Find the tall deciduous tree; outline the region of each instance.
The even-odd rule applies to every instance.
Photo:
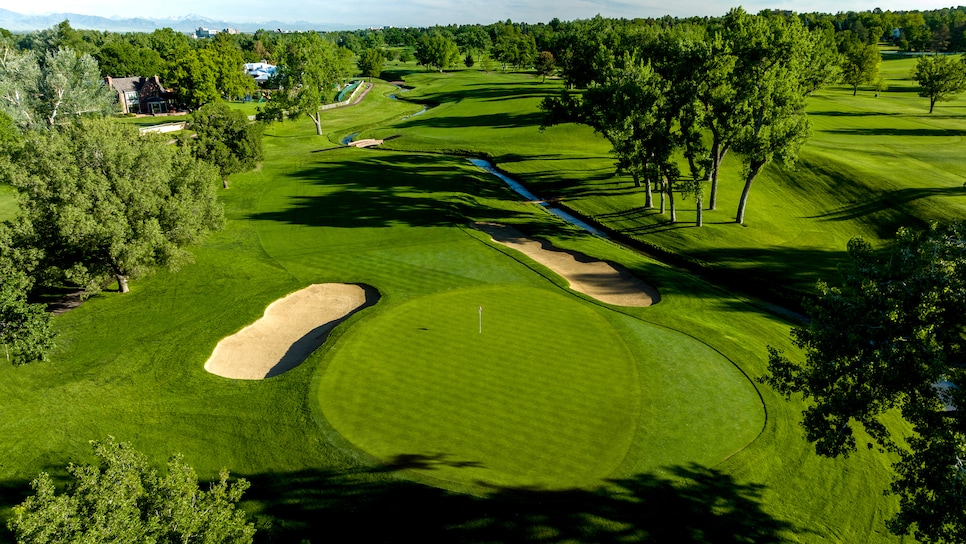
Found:
[[[799,20],[767,15],[752,16],[737,8],[730,11],[724,19],[725,30],[736,60],[733,77],[736,94],[733,103],[739,118],[734,125],[736,132],[732,147],[743,159],[745,170],[745,181],[738,205],[735,222],[743,224],[750,188],[764,166],[775,159],[786,164],[794,161],[801,146],[808,137],[809,125],[805,112],[806,96],[810,91],[806,85],[804,66],[808,59],[807,34]]]
[[[547,76],[553,74],[556,68],[555,60],[552,53],[548,51],[543,51],[539,53],[535,65],[537,73],[542,76],[544,83]]]
[[[449,38],[438,33],[432,34],[425,34],[418,39],[416,45],[414,53],[416,59],[418,63],[430,68],[443,72],[444,69],[457,63],[459,59],[459,49],[455,42]]]
[[[164,472],[160,473],[151,467],[146,457],[126,443],[118,443],[109,438],[106,442],[91,442],[97,465],[69,465],[67,469],[70,479],[66,492],[58,495],[52,476],[42,472],[31,484],[34,493],[14,509],[14,513],[8,524],[19,544],[64,544],[82,542],[109,542],[181,544],[185,543],[246,544],[252,541],[256,529],[236,505],[249,485],[243,478],[230,483],[228,471],[224,470],[206,492],[199,489],[197,473],[178,454],[171,457]]]
[[[0,274],[0,342],[4,347],[4,354],[7,361],[16,364],[21,364],[44,359],[53,345],[54,332],[51,327],[50,315],[42,304],[33,304],[26,301],[26,292],[30,281],[22,274],[4,265]]]
[[[496,60],[501,62],[505,71],[508,66],[523,67],[532,65],[537,55],[535,40],[531,34],[522,34],[517,26],[508,26],[498,37],[493,46],[493,54]]]
[[[616,34],[613,28],[613,22],[598,15],[591,20],[571,23],[554,36],[552,52],[567,86],[571,88],[588,86],[595,81],[599,81],[608,72],[607,68],[614,62]]]
[[[254,168],[262,156],[262,123],[251,123],[241,111],[233,109],[220,101],[205,105],[190,115],[190,119],[186,128],[195,131],[195,137],[185,140],[195,156],[216,166],[222,178],[224,188],[228,188],[228,177],[232,174]]]
[[[31,52],[17,52],[6,47],[0,53],[0,107],[22,128],[41,128],[67,122],[72,118],[84,114],[101,115],[114,111],[114,97],[110,89],[103,84],[96,61],[88,54],[79,56],[72,50],[62,48],[39,55]]]
[[[318,135],[322,136],[321,116],[320,105],[333,101],[336,85],[349,75],[349,63],[347,55],[351,56],[349,49],[339,48],[333,43],[323,38],[318,33],[302,33],[296,35],[276,51],[277,70],[270,83],[279,89],[271,95],[271,99],[259,113],[259,119],[271,121],[281,121],[286,117],[296,119],[304,115],[310,117],[314,122]]]
[[[139,47],[121,38],[117,38],[113,41],[104,44],[94,55],[98,62],[103,77],[132,77],[141,76],[148,77],[161,74],[164,67],[162,59],[158,52],[146,47]]]
[[[210,55],[203,54],[200,50],[189,50],[169,67],[166,83],[171,86],[181,103],[190,108],[197,108],[205,104],[219,99],[219,95],[216,85],[216,75],[215,68]]]
[[[213,41],[201,50],[202,55],[207,56],[207,64],[214,67],[215,87],[220,97],[231,99],[241,98],[254,92],[256,86],[253,79],[243,71],[245,61],[241,50],[231,38],[231,34],[218,34]]]
[[[952,100],[958,94],[966,90],[966,66],[961,58],[942,55],[920,56],[912,76],[920,86],[919,96],[928,98],[930,103],[929,113],[933,112],[934,107],[937,102]]]
[[[171,86],[184,104],[191,108],[198,108],[206,104],[217,101],[223,97],[238,98],[254,91],[255,87],[253,79],[244,73],[242,53],[229,42],[217,41],[207,46],[185,52],[169,67],[166,83]]]
[[[64,281],[77,284],[92,292],[100,290],[110,277],[116,279],[121,292],[128,291],[128,279],[143,274],[155,266],[175,268],[189,257],[186,247],[223,223],[222,209],[215,196],[217,173],[213,167],[197,160],[186,151],[167,144],[162,137],[139,136],[136,129],[104,119],[80,121],[54,131],[29,135],[18,161],[13,182],[19,192],[21,212],[14,225],[26,244],[43,250],[43,255],[32,273],[48,281]]]
[[[559,98],[547,98],[540,106],[546,113],[544,127],[574,120],[592,127],[610,141],[617,160],[618,169],[631,174],[639,187],[643,180],[646,190],[645,208],[652,207],[652,187],[660,187],[661,213],[665,212],[666,199],[670,204],[671,221],[676,221],[676,208],[672,186],[679,174],[674,157],[680,141],[679,136],[673,130],[675,115],[669,81],[656,72],[650,64],[641,61],[630,54],[621,61],[621,66],[613,68],[607,76],[598,76],[603,82],[587,90],[582,100],[566,92]]]
[[[380,49],[372,48],[363,51],[357,61],[358,68],[364,77],[369,77],[370,81],[381,74],[385,60],[385,56]]]
[[[477,56],[477,60],[482,60],[482,56],[492,44],[491,39],[489,35],[484,28],[478,25],[469,25],[461,27],[455,37],[457,44],[466,55],[470,56],[475,52]]]
[[[809,403],[802,420],[806,436],[823,456],[848,455],[859,446],[855,428],[862,427],[879,446],[898,454],[891,491],[900,498],[900,512],[888,524],[897,535],[911,532],[922,542],[966,542],[966,367],[963,363],[966,350],[966,223],[946,227],[934,226],[923,232],[901,230],[893,247],[881,253],[859,238],[849,242],[850,265],[839,288],[819,283],[819,297],[807,307],[811,323],[791,331],[795,344],[805,352],[804,362],[794,362],[778,351],[770,349],[768,376],[762,379],[787,396],[800,393]],[[895,437],[879,416],[896,409],[915,431],[909,438]]]
[[[841,80],[853,88],[853,96],[857,95],[858,86],[874,81],[877,78],[881,61],[881,55],[876,45],[870,45],[860,42],[851,42],[842,56],[841,69]]]

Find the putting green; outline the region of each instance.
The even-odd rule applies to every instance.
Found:
[[[655,393],[642,390],[640,348],[624,343],[629,327],[615,326],[594,307],[574,297],[552,290],[502,285],[462,289],[416,299],[388,309],[347,333],[334,351],[318,385],[318,399],[327,422],[351,443],[395,468],[412,469],[422,476],[459,484],[559,488],[593,485],[627,465],[628,453],[640,453],[642,433],[653,437],[653,425],[643,432],[641,418],[655,413],[641,403],[654,401]],[[740,381],[744,378],[724,359],[696,341],[682,336],[719,367],[730,367],[727,380]],[[660,366],[693,365],[692,351],[677,349]],[[640,342],[647,331],[669,332],[639,322],[629,341]],[[719,459],[745,443],[717,445]],[[688,432],[702,433],[702,421],[690,420]],[[754,388],[746,381],[740,387],[754,395]],[[478,307],[483,306],[481,334]]]

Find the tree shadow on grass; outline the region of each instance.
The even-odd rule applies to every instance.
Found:
[[[845,221],[863,218],[870,215],[884,211],[898,209],[920,199],[932,197],[966,197],[966,187],[955,186],[951,187],[917,188],[905,188],[885,192],[874,198],[855,201],[825,213],[807,217],[811,219],[819,219],[825,221]]]
[[[510,200],[512,196],[508,189],[487,179],[488,174],[460,168],[461,160],[429,155],[388,155],[375,152],[366,157],[343,161],[331,160],[302,169],[289,175],[319,188],[303,192],[316,194],[293,195],[282,209],[249,214],[250,219],[320,227],[356,228],[363,227],[388,227],[402,225],[429,227],[466,223],[466,217],[484,217],[490,220],[509,219],[519,214],[512,211],[492,208],[478,199]]]
[[[830,111],[820,111],[808,112],[808,116],[850,117],[882,117],[897,116],[901,114],[896,113],[869,111],[840,111],[832,110]]]
[[[481,542],[548,543],[565,542],[722,543],[755,542],[761,544],[785,542],[787,536],[806,531],[765,511],[763,501],[764,485],[740,483],[726,473],[699,465],[671,467],[667,476],[644,474],[610,481],[597,488],[556,491],[538,489],[490,488],[480,496],[451,492],[391,477],[383,471],[374,473],[343,473],[314,471],[246,477],[254,484],[245,497],[261,507],[261,516],[270,516],[271,523],[256,535],[257,542],[325,541],[336,535],[357,542]]]
[[[713,267],[706,272],[707,276],[723,286],[731,286],[740,291],[750,293],[765,299],[785,304],[796,310],[800,310],[802,296],[813,291],[817,280],[824,280],[834,284],[839,283],[839,269],[848,260],[845,246],[839,251],[816,248],[773,246],[769,247],[743,247],[706,249],[689,253],[688,257],[700,262],[710,263]]]
[[[426,128],[443,128],[447,129],[477,127],[491,129],[539,127],[544,117],[541,113],[499,113],[491,114],[456,116],[435,116],[431,117],[415,116],[397,125],[398,128],[411,128],[415,127]]]
[[[491,102],[536,97],[541,97],[557,94],[560,90],[543,87],[535,87],[531,84],[511,82],[488,82],[484,83],[472,83],[458,90],[443,91],[436,93],[427,93],[419,98],[441,102],[456,102],[469,99]]]
[[[859,136],[887,136],[910,137],[961,137],[966,136],[966,130],[960,129],[926,128],[907,129],[893,128],[855,128],[851,129],[824,130],[821,132],[832,134],[839,134]]]

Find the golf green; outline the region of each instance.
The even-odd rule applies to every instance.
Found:
[[[333,351],[318,388],[319,401],[326,421],[351,443],[395,468],[414,470],[420,477],[458,484],[558,489],[594,485],[626,466],[628,453],[640,453],[641,418],[655,411],[641,405],[647,397],[637,347],[626,343],[647,341],[637,333],[625,340],[629,326],[616,326],[600,312],[609,312],[561,292],[522,286],[492,285],[455,290],[417,299],[390,308],[347,333]],[[730,380],[747,382],[740,389],[754,392],[754,388],[722,357],[707,349],[701,352],[717,365],[730,368]],[[743,432],[745,443],[720,445],[718,460],[742,446],[761,429]],[[686,349],[674,360],[662,360],[660,367],[692,364]],[[647,331],[667,331],[638,322],[644,337]],[[691,421],[689,433],[702,426],[701,421]]]

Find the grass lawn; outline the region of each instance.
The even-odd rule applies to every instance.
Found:
[[[0,184],[0,221],[11,220],[16,217],[18,210],[18,206],[16,200],[16,191],[11,185]]]
[[[932,115],[928,115],[928,101],[916,95],[915,82],[909,79],[916,59],[886,56],[881,70],[889,89],[876,98],[872,90],[862,89],[855,98],[846,87],[831,87],[817,92],[810,100],[809,113],[813,134],[792,170],[770,164],[758,178],[751,192],[745,226],[734,224],[735,207],[742,187],[740,160],[733,153],[725,159],[717,211],[705,211],[705,228],[694,228],[694,201],[678,197],[678,223],[670,224],[667,216],[643,208],[643,190],[634,188],[630,179],[614,175],[614,163],[606,141],[586,126],[566,125],[540,130],[539,100],[563,89],[560,81],[543,83],[532,74],[486,74],[473,70],[441,75],[413,71],[405,80],[416,88],[406,96],[443,104],[396,127],[373,131],[377,136],[395,132],[403,136],[387,144],[398,149],[435,148],[490,156],[498,166],[526,183],[538,196],[553,198],[612,229],[648,245],[663,248],[710,267],[737,272],[738,282],[774,284],[798,292],[809,292],[817,279],[834,279],[849,239],[858,235],[878,244],[886,243],[901,226],[922,227],[927,220],[949,220],[966,217],[966,162],[961,160],[966,98],[939,104]]]
[[[187,121],[188,114],[179,114],[177,115],[167,115],[151,116],[149,115],[133,117],[117,117],[115,121],[125,124],[134,125],[139,128],[171,123]]]
[[[65,463],[90,461],[87,441],[112,435],[146,452],[158,464],[176,450],[207,479],[224,467],[253,481],[243,505],[257,520],[259,542],[320,541],[345,534],[358,541],[543,542],[547,541],[792,542],[896,542],[882,526],[896,502],[881,494],[890,477],[889,458],[864,448],[848,459],[819,459],[800,435],[800,405],[752,382],[763,373],[766,345],[791,350],[787,323],[710,284],[563,224],[537,206],[521,203],[500,182],[458,157],[420,151],[485,151],[508,169],[555,168],[566,183],[610,180],[607,151],[591,132],[575,126],[538,132],[533,107],[554,86],[529,75],[465,72],[439,75],[413,73],[413,97],[442,103],[423,115],[402,120],[421,106],[388,98],[394,88],[382,83],[359,106],[327,112],[321,139],[308,119],[270,126],[265,135],[266,158],[257,170],[232,177],[232,188],[221,193],[228,225],[194,250],[195,262],[133,282],[130,295],[104,292],[54,321],[60,336],[50,362],[20,367],[0,366],[0,441],[3,514],[30,492],[27,482],[43,469],[62,477]],[[350,317],[305,364],[265,381],[234,381],[207,374],[202,367],[218,340],[256,320],[271,301],[317,281],[363,283],[380,289],[380,303]],[[651,308],[615,308],[570,292],[557,275],[468,227],[476,219],[512,223],[561,247],[623,264],[661,291],[662,301]],[[336,149],[335,141],[356,131],[364,136],[401,134],[389,150]],[[478,331],[478,306],[484,306],[484,334]],[[550,187],[549,174],[528,177]]]
[[[764,413],[754,387],[728,360],[699,342],[641,323],[623,316],[621,330],[575,297],[541,289],[486,285],[420,298],[399,306],[352,331],[322,377],[319,396],[325,418],[347,439],[386,462],[425,460],[422,474],[450,482],[558,489],[588,486],[614,474],[627,457],[648,459],[633,468],[658,470],[667,462],[715,463],[754,440],[764,423]],[[484,308],[484,333],[479,332],[478,307]],[[673,345],[677,348],[661,354],[656,345]],[[634,441],[635,430],[643,435]]]

